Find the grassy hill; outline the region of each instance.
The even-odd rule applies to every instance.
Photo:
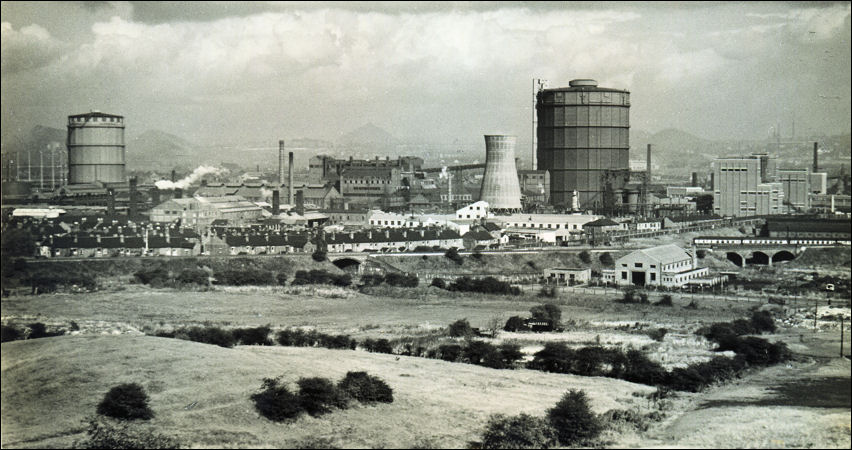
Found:
[[[416,444],[443,447],[464,447],[469,441],[478,439],[490,413],[542,415],[569,388],[585,389],[596,413],[644,405],[648,401],[632,393],[648,394],[655,388],[612,379],[551,374],[525,370],[495,370],[471,365],[356,351],[277,347],[238,347],[231,349],[167,338],[123,335],[119,336],[67,336],[6,343],[2,344],[2,448],[67,447],[84,436],[84,418],[93,414],[104,393],[118,383],[135,382],[143,385],[151,399],[150,405],[156,415],[151,424],[158,432],[179,438],[184,446],[211,447],[293,448],[316,439],[328,439],[322,444],[346,447],[405,448]],[[383,378],[394,390],[394,404],[375,406],[360,406],[316,418],[305,416],[290,424],[276,424],[258,415],[249,397],[260,387],[262,378],[283,375],[286,382],[293,384],[299,377],[322,376],[337,380],[351,370],[363,370]]]

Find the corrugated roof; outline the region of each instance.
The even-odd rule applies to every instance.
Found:
[[[593,227],[614,226],[618,226],[618,223],[608,218],[603,218],[584,224],[583,227]]]
[[[656,260],[661,264],[667,264],[675,262],[682,261],[686,259],[690,259],[690,255],[686,251],[674,244],[665,245],[644,249],[638,251],[649,257]]]

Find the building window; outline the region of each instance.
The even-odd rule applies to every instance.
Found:
[[[635,262],[635,267],[637,268],[641,268],[643,267],[643,263],[641,263],[637,262],[636,264]]]
[[[627,272],[621,272],[621,279],[623,280],[627,280]]]
[[[655,281],[656,279],[656,274],[654,273],[650,273],[650,279],[651,281]]]

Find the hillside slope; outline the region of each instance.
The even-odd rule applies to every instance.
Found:
[[[345,447],[404,448],[423,442],[442,447],[461,447],[478,438],[490,413],[516,414],[522,412],[541,415],[569,388],[583,389],[589,394],[595,411],[601,413],[613,408],[626,409],[647,401],[631,393],[650,393],[654,388],[612,379],[551,374],[524,370],[496,370],[470,365],[357,351],[276,347],[239,347],[231,349],[173,339],[126,335],[118,336],[70,336],[4,343],[2,347],[2,448],[67,447],[84,436],[83,420],[94,412],[105,391],[118,383],[137,382],[145,387],[156,415],[152,422],[159,432],[180,438],[187,447],[266,447],[289,448],[314,438],[330,439],[333,445]],[[318,418],[302,417],[291,424],[277,424],[260,417],[249,398],[259,387],[263,378],[284,375],[285,382],[293,383],[302,376],[323,376],[337,380],[351,370],[365,370],[386,380],[394,390],[394,404],[357,407]]]

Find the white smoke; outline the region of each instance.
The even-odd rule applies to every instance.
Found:
[[[264,199],[271,198],[273,195],[273,191],[264,187],[262,188],[261,189],[261,195]]]
[[[443,179],[448,178],[447,166],[443,166],[440,174],[439,175],[439,179]]]
[[[160,180],[154,183],[158,189],[164,190],[177,189],[185,189],[202,177],[209,174],[219,175],[227,172],[227,169],[208,166],[202,166],[204,165],[198,167],[190,174],[184,178],[175,182],[168,180]]]

